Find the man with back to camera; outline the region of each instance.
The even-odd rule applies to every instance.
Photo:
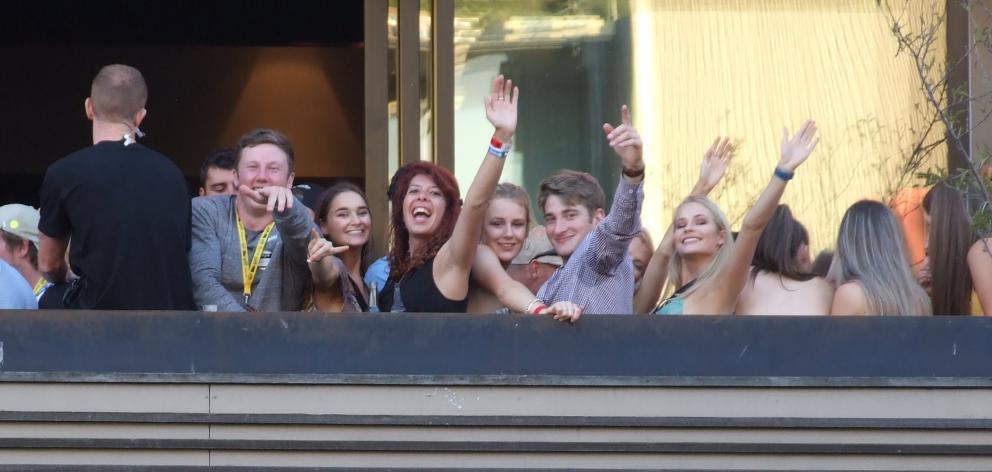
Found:
[[[103,67],[92,81],[90,96],[84,102],[86,116],[92,123],[92,146],[73,153],[51,165],[46,172],[41,191],[41,219],[39,223],[39,268],[49,281],[58,284],[66,281],[67,268],[64,256],[71,240],[69,262],[78,279],[74,279],[64,298],[66,308],[107,309],[162,309],[181,310],[194,308],[190,273],[186,259],[190,246],[190,202],[187,185],[181,172],[167,157],[136,142],[142,134],[138,128],[146,114],[147,88],[142,74],[133,67],[116,64]]]
[[[288,138],[277,130],[257,129],[244,134],[239,140],[236,155],[237,195],[193,198],[193,248],[188,259],[193,278],[196,303],[205,309],[224,311],[300,311],[310,284],[310,272],[307,260],[309,242],[317,227],[305,206],[294,197],[291,189],[294,177],[294,154]]]
[[[235,150],[230,148],[222,148],[211,153],[201,166],[200,173],[200,186],[198,192],[198,196],[229,195],[237,194],[237,187],[235,171]]]

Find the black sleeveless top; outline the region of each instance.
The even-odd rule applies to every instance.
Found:
[[[399,282],[400,294],[406,312],[429,313],[466,313],[468,304],[468,294],[463,300],[449,300],[440,291],[433,278],[433,270],[434,258],[430,258],[421,265],[410,270]],[[391,276],[378,296],[379,309],[383,312],[389,312],[392,308],[396,282]]]

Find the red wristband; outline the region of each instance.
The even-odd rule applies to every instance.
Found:
[[[492,146],[498,149],[502,149],[504,144],[497,138],[493,136],[490,143],[491,145]]]
[[[545,303],[541,303],[537,305],[532,309],[531,314],[537,315],[541,313],[541,312],[549,307]]]

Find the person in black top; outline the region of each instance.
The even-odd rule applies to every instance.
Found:
[[[71,240],[69,263],[76,277],[63,299],[67,308],[103,309],[194,309],[191,278],[187,257],[191,242],[191,204],[183,175],[168,158],[137,143],[136,138],[141,136],[138,126],[146,114],[147,87],[140,71],[125,65],[110,65],[101,69],[92,82],[90,97],[85,100],[86,115],[92,122],[93,146],[77,151],[51,165],[46,173],[41,192],[39,267],[51,282],[66,282],[65,254]]]
[[[501,75],[493,81],[491,94],[485,98],[486,117],[496,128],[488,151],[466,195],[464,206],[460,203],[457,181],[447,169],[425,162],[409,164],[398,170],[391,186],[392,215],[392,248],[389,255],[390,275],[385,288],[379,293],[379,309],[383,311],[436,312],[466,312],[470,273],[481,234],[481,227],[489,201],[498,182],[516,125],[519,90]]]

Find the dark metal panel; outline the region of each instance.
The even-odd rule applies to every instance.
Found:
[[[973,317],[711,317],[587,316],[574,325],[564,325],[546,317],[492,315],[263,313],[0,311],[1,380],[14,381],[29,379],[63,381],[129,381],[146,376],[147,381],[167,381],[171,374],[177,382],[251,381],[250,373],[263,383],[405,383],[594,385],[600,377],[607,380],[599,385],[694,386],[713,378],[715,385],[776,386],[854,386],[864,384],[879,386],[952,385],[960,378],[964,386],[988,386],[992,373],[992,319]],[[534,376],[545,376],[536,383],[529,383]]]

